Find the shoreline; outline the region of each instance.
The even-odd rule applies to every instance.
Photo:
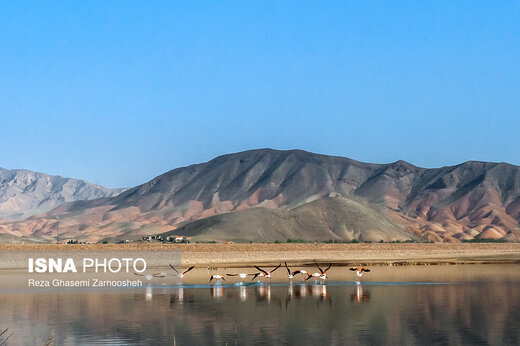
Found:
[[[105,251],[109,253],[113,251],[167,251],[181,251],[183,266],[194,265],[198,267],[251,267],[255,265],[276,265],[285,261],[294,265],[302,265],[319,263],[332,263],[337,266],[360,265],[400,266],[407,265],[445,265],[468,264],[520,264],[520,243],[479,243],[475,244],[413,243],[389,243],[325,244],[321,243],[313,244],[308,243],[272,244],[261,243],[235,244],[192,243],[188,244],[131,243],[133,244],[80,244],[76,245],[54,244],[0,244],[0,255],[9,252],[18,253],[28,251],[42,251],[51,253],[55,251],[65,252],[84,251]],[[168,261],[166,257],[165,266]]]

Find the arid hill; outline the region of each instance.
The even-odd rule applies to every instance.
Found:
[[[240,240],[269,241],[296,238],[312,240],[395,240],[418,239],[440,242],[456,242],[467,239],[484,238],[520,240],[520,167],[502,163],[468,162],[459,165],[432,169],[421,168],[402,161],[388,164],[368,164],[341,157],[325,156],[297,150],[283,151],[262,149],[220,156],[208,162],[172,170],[145,183],[113,197],[64,204],[42,216],[0,225],[2,232],[38,240],[51,240],[56,234],[56,217],[60,216],[59,227],[62,237],[97,241],[107,238],[113,240],[138,238],[140,234],[181,233],[202,240]]]
[[[321,241],[350,241],[354,240],[375,242],[392,240],[393,241],[406,241],[414,238],[410,233],[388,221],[373,209],[353,200],[339,197],[326,197],[308,203],[294,209],[280,208],[275,209],[255,208],[218,215],[191,222],[179,228],[164,234],[164,236],[173,235],[184,235],[195,241],[200,240],[229,241],[241,242],[252,241],[282,241],[302,239]]]
[[[62,204],[75,201],[96,199],[103,197],[111,197],[119,194],[126,189],[110,189],[85,181],[76,179],[66,178],[25,170],[9,170],[0,168],[0,220],[20,220],[37,214],[41,214],[53,209]]]

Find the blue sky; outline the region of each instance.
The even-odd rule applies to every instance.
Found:
[[[475,1],[371,1],[305,2],[255,1],[247,2],[27,1],[0,1],[0,74],[1,168],[22,168],[88,180],[110,187],[134,186],[168,170],[193,163],[202,162],[222,154],[256,148],[299,149],[381,163],[402,159],[426,168],[459,163],[468,160],[504,161],[519,165],[520,98],[520,1],[483,2]]]

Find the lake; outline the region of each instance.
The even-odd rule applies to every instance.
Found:
[[[238,285],[235,278],[229,278],[221,285],[208,285],[210,270],[198,269],[181,284],[153,279],[140,289],[55,289],[18,292],[8,283],[24,279],[24,273],[2,271],[0,328],[8,328],[9,344],[18,345],[44,344],[49,338],[59,345],[113,345],[274,344],[340,345],[349,344],[520,345],[520,264],[499,265],[416,266],[400,267],[373,267],[360,284],[354,283],[354,276],[343,267],[332,268],[330,277],[326,285],[314,284],[312,279],[303,283],[298,279],[288,285],[284,268],[279,268],[271,285],[248,280],[244,285]],[[244,270],[227,268],[218,272],[240,272]]]

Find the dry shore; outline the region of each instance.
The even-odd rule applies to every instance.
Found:
[[[268,244],[261,243],[249,244],[176,244],[133,243],[127,244],[59,245],[55,244],[43,245],[0,245],[0,251],[12,252],[35,251],[74,251],[78,250],[87,251],[114,251],[118,250],[133,251],[181,251],[183,265],[209,266],[244,267],[244,266],[276,264],[286,261],[289,263],[302,265],[316,262],[331,263],[338,265],[419,265],[489,263],[520,263],[520,243],[424,244],[407,243],[377,244]]]

